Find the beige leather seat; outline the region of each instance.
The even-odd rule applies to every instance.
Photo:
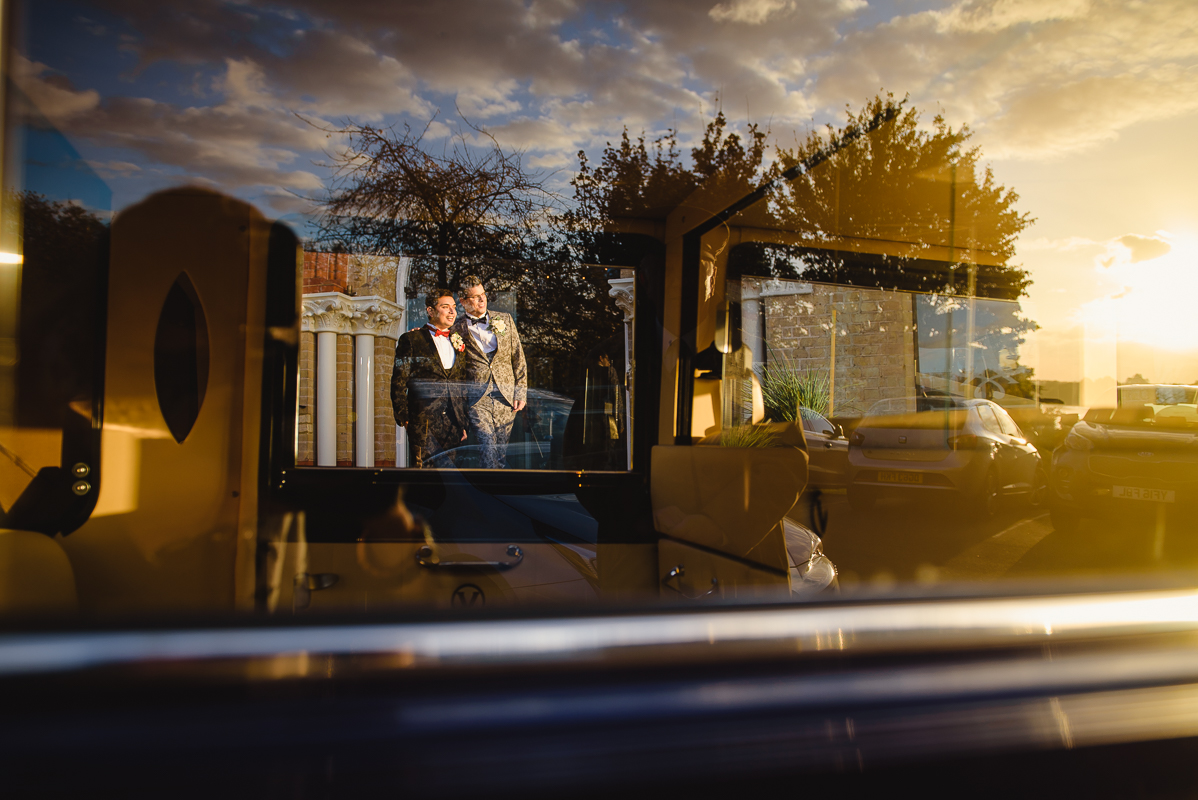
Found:
[[[40,533],[20,530],[0,529],[0,615],[6,617],[74,613],[77,609],[75,578],[69,559],[57,540]]]

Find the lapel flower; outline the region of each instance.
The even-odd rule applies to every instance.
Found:
[[[460,334],[455,332],[450,335],[450,344],[459,352],[463,351],[465,346],[464,341]]]
[[[506,322],[502,319],[493,317],[491,320],[490,327],[497,337],[504,335],[507,330]]]

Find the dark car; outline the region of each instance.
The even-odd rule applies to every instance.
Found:
[[[995,514],[1004,495],[1024,495],[1036,502],[1045,479],[1039,454],[1007,412],[991,400],[942,397],[884,399],[870,408],[851,437],[848,457],[851,470],[850,501],[855,505],[870,507],[879,500],[920,498],[932,502],[959,501],[964,509],[987,517]]]
[[[1143,405],[1092,409],[1073,427],[1053,456],[1051,476],[1050,510],[1053,523],[1058,530],[1073,530],[1082,518],[1125,512],[1134,515],[1148,515],[1170,510],[1192,515],[1198,507],[1198,407],[1193,403],[1147,403]]]
[[[848,442],[840,428],[817,412],[805,407],[800,407],[801,422],[808,447],[809,459],[808,491],[843,493],[848,480]]]

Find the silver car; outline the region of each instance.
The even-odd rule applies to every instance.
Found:
[[[883,400],[871,407],[855,430],[849,442],[850,503],[867,508],[884,499],[915,499],[939,503],[959,502],[964,510],[987,517],[995,514],[1004,495],[1024,495],[1038,503],[1048,481],[1039,454],[1007,412],[997,404],[983,399],[968,400],[951,397],[918,397]]]

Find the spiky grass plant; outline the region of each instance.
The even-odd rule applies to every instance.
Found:
[[[800,408],[804,407],[823,415],[827,414],[830,380],[826,372],[801,367],[794,359],[773,353],[772,361],[756,368],[760,382],[764,406],[768,417],[776,421],[797,421],[800,417]]]
[[[775,433],[764,426],[754,425],[739,425],[722,430],[719,436],[719,445],[725,447],[770,447],[774,446],[778,437]]]

